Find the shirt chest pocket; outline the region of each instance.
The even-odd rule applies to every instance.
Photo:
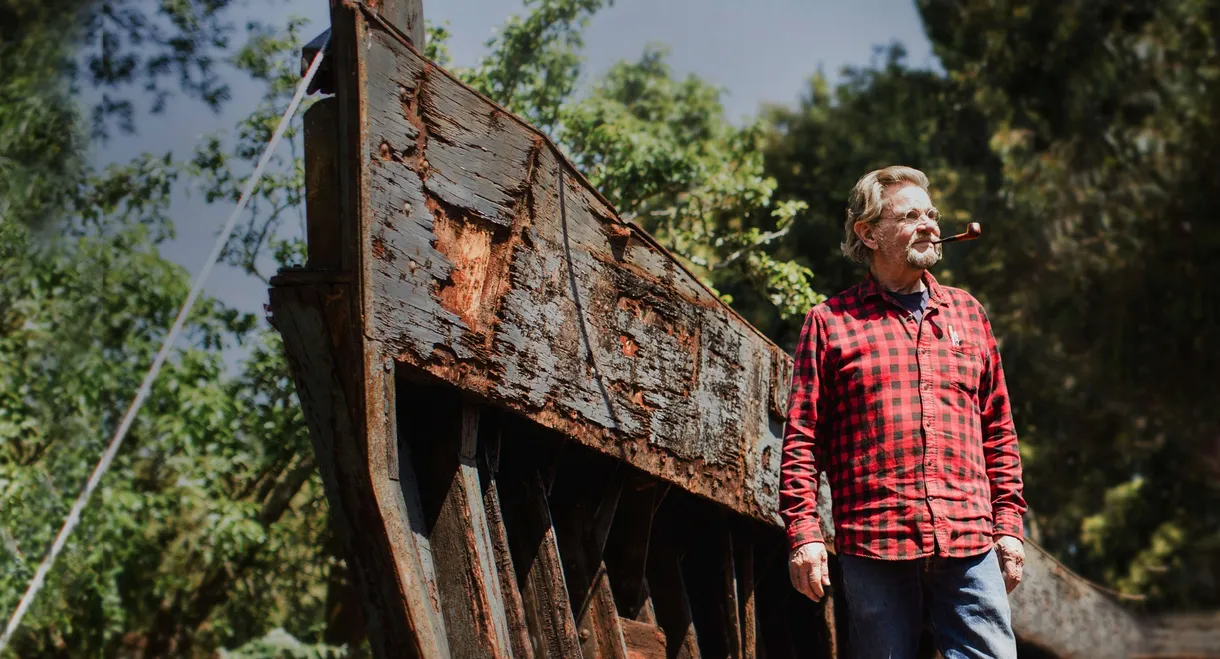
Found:
[[[947,352],[947,379],[956,387],[972,395],[977,393],[982,373],[983,361],[982,352],[977,345],[963,343],[957,346],[951,346]]]

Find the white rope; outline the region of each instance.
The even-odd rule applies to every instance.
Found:
[[[36,595],[44,584],[47,575],[71,533],[79,522],[82,511],[117,453],[130,427],[148,395],[154,382],[203,287],[258,182],[274,150],[287,128],[321,63],[326,44],[316,54],[251,176],[247,180],[238,202],[217,240],[203,268],[196,277],[192,288],[117,430],[67,517],[49,552],[43,560],[8,623],[0,642],[0,653],[3,653]]]

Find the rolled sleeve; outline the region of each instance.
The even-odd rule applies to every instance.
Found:
[[[793,364],[793,372],[786,419],[780,473],[779,513],[785,524],[790,550],[811,542],[824,542],[817,507],[818,469],[817,459],[819,448],[816,434],[819,387],[821,327],[817,306],[807,314],[797,343]]]

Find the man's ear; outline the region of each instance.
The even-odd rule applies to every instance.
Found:
[[[874,251],[878,249],[879,244],[875,234],[876,228],[875,223],[864,221],[858,221],[853,226],[853,230],[860,240],[868,247]]]

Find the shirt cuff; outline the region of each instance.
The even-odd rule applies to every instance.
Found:
[[[789,542],[789,550],[793,551],[803,545],[815,542],[824,542],[820,526],[820,521],[816,518],[800,522],[791,526],[787,529],[787,533]]]
[[[994,513],[993,536],[1007,535],[1015,537],[1019,539],[1023,537],[1023,523],[1022,516],[1014,510],[1002,509]]]

